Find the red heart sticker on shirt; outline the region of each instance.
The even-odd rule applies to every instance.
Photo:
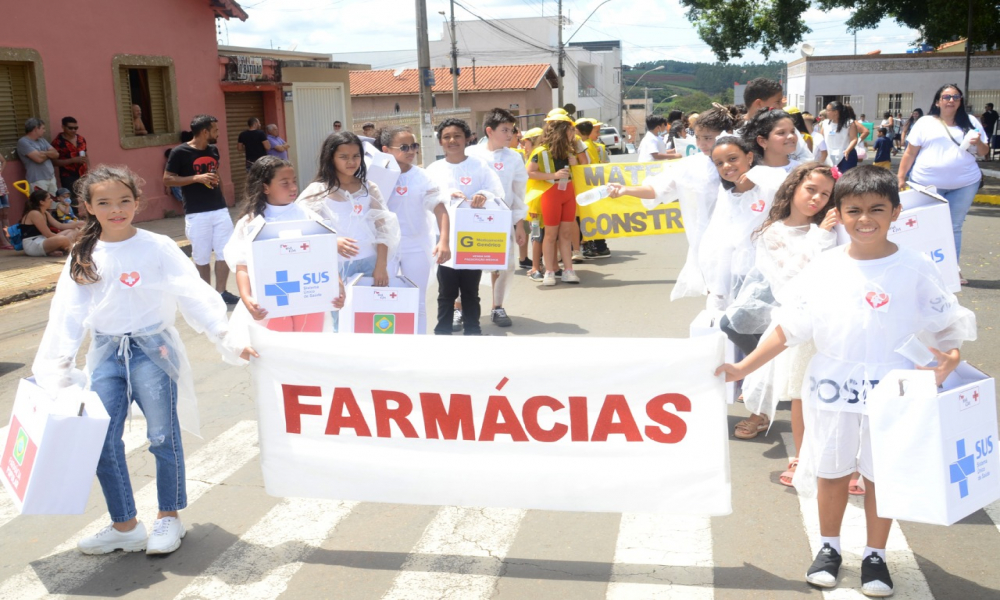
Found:
[[[467,177],[462,177],[460,178],[460,182],[464,185],[468,185],[472,182],[472,178],[465,176]]]
[[[505,165],[501,162],[497,162],[493,164],[496,170],[503,170],[504,166]]]
[[[408,188],[404,186],[397,186],[395,192],[396,190],[397,196],[398,195],[402,196],[407,194]]]
[[[759,200],[750,207],[752,211],[757,212],[762,212],[765,206],[765,202],[763,200]]]
[[[878,310],[888,305],[890,301],[890,296],[885,293],[878,293],[873,291],[866,294],[865,299],[872,309]]]
[[[120,281],[127,286],[131,288],[138,284],[140,278],[140,274],[134,271],[129,273],[122,273],[120,277]]]

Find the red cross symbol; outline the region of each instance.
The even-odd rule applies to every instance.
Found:
[[[917,221],[915,219],[911,218],[906,222],[906,225],[911,228],[916,225]]]
[[[493,217],[492,216],[488,216],[488,219],[486,220],[491,221],[493,220]]]
[[[393,293],[390,293],[390,297],[394,299],[398,296],[397,295],[395,292],[391,292]]]
[[[975,390],[973,394],[973,399],[976,401],[978,401],[979,395],[978,390]]]
[[[300,248],[304,251],[309,249],[309,245],[308,243],[304,243],[302,244],[301,244]]]

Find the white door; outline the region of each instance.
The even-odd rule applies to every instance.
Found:
[[[321,145],[333,129],[333,122],[340,119],[345,125],[344,131],[351,130],[344,111],[344,91],[342,83],[292,83],[293,111],[295,122],[296,171],[299,184],[301,189],[315,178],[318,171]]]

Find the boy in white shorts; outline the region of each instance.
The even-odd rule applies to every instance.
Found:
[[[772,316],[777,329],[740,363],[721,365],[716,374],[725,372],[727,381],[739,380],[779,354],[785,347],[813,340],[818,349],[809,366],[802,393],[806,432],[793,482],[800,492],[817,494],[822,545],[806,575],[807,582],[821,588],[834,588],[841,563],[840,530],[848,498],[850,477],[857,469],[866,480],[865,508],[868,538],[861,566],[862,594],[881,598],[894,593],[884,551],[892,520],[878,517],[871,443],[865,406],[866,396],[891,369],[914,369],[914,364],[894,351],[912,334],[931,341],[938,366],[932,367],[940,385],[959,363],[961,342],[976,339],[975,316],[946,289],[936,265],[926,254],[898,246],[886,238],[901,210],[897,183],[890,171],[869,165],[850,170],[835,183],[834,200],[838,215],[852,242],[820,254],[781,292],[780,307]]]

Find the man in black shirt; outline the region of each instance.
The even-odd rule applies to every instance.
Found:
[[[990,145],[992,145],[993,134],[994,135],[1000,132],[996,131],[996,125],[1000,118],[992,103],[987,103],[980,120],[985,130],[984,133],[987,135]]]
[[[267,134],[261,129],[260,121],[256,118],[249,118],[247,124],[249,129],[240,133],[238,137],[238,149],[245,154],[246,164],[246,170],[249,171],[254,162],[266,154],[271,147],[270,143],[267,138]]]
[[[216,146],[218,131],[217,119],[209,115],[198,115],[191,120],[191,130],[193,139],[174,148],[170,152],[163,178],[164,186],[181,188],[185,213],[185,234],[191,243],[192,257],[202,279],[211,284],[211,257],[214,250],[216,260],[215,267],[216,287],[227,304],[234,305],[239,302],[239,297],[228,292],[226,286],[230,271],[224,257],[223,250],[234,229],[225,199],[221,191],[218,171],[220,155]]]

